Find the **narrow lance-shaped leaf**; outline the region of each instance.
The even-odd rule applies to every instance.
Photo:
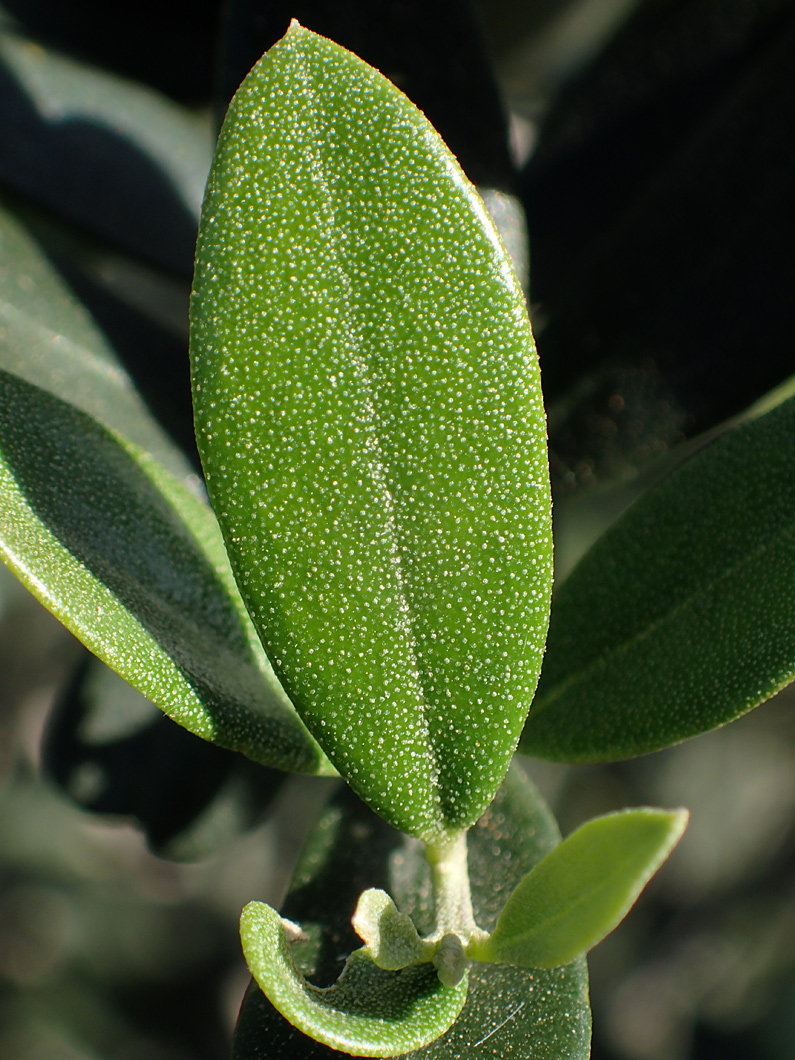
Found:
[[[618,925],[680,837],[687,823],[688,812],[643,808],[606,815],[587,822],[544,858],[519,884],[502,911],[492,934],[472,948],[472,954],[479,960],[502,962],[528,968],[552,968],[582,956]]]
[[[433,929],[434,913],[427,863],[420,844],[396,832],[368,811],[344,788],[317,824],[291,884],[283,914],[297,922],[308,939],[291,945],[292,956],[305,975],[322,986],[338,978],[342,955],[360,944],[349,922],[359,894],[372,884],[392,894],[400,910],[410,915],[422,934]],[[577,960],[565,966],[548,970],[528,970],[508,965],[472,964],[467,997],[461,1015],[444,1035],[408,1054],[418,1060],[459,1060],[463,1057],[530,1057],[534,1060],[587,1060],[591,1052],[586,961]],[[468,835],[473,904],[478,922],[487,930],[493,928],[503,904],[519,882],[558,842],[559,834],[547,807],[519,768],[513,766],[490,808]],[[281,1016],[253,982],[245,997],[235,1035],[233,1060],[258,1060],[264,1054],[273,1060],[332,1060],[340,1054],[305,1035]]]
[[[335,765],[362,797],[396,826],[430,841],[473,824],[493,796],[514,749],[537,679],[546,628],[551,569],[550,518],[544,418],[534,347],[522,295],[483,205],[426,119],[390,82],[351,54],[295,24],[253,71],[235,97],[222,132],[203,210],[192,309],[193,382],[199,442],[211,496],[243,597],[290,697]]]
[[[795,399],[721,436],[642,497],[596,543],[554,595],[546,657],[539,687],[519,748],[533,755],[567,761],[610,760],[652,751],[726,723],[767,699],[795,678],[795,449]]]
[[[264,764],[302,771],[325,771],[328,765],[261,656],[227,564],[216,521],[207,507],[145,453],[67,403],[13,375],[0,371],[0,555],[20,579],[87,647],[185,728],[213,742],[241,751]]]

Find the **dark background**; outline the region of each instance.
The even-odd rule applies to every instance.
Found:
[[[793,375],[795,143],[795,4],[781,0],[443,0],[283,2],[196,0],[190,11],[149,0],[119,9],[90,0],[7,0],[0,11],[0,200],[24,222],[113,345],[163,425],[194,459],[187,367],[187,301],[200,194],[217,124],[240,78],[294,18],[354,50],[386,73],[427,112],[476,184],[512,195],[523,210],[530,239],[530,301],[548,406],[560,571],[623,506],[691,443],[716,430]],[[6,575],[0,587],[0,1060],[214,1060],[225,1056],[246,976],[235,933],[238,910],[251,896],[279,901],[297,846],[329,785],[278,777],[184,734],[100,667]],[[795,726],[788,693],[725,730],[633,763],[573,769],[530,763],[567,831],[588,817],[629,803],[688,804],[694,816],[687,838],[627,923],[591,959],[596,1060],[790,1060],[795,1054]]]

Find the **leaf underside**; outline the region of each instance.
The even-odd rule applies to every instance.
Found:
[[[399,971],[386,971],[376,966],[363,948],[353,952],[339,978],[332,986],[320,989],[308,983],[296,966],[278,913],[262,903],[251,903],[244,909],[241,921],[241,936],[248,965],[256,981],[274,1005],[292,1024],[315,1040],[338,1050],[357,1056],[384,1057],[400,1055],[436,1039],[455,1021],[465,1001],[467,989],[466,977],[454,988],[442,986],[432,964],[416,964]]]
[[[489,803],[512,754],[535,686],[546,629],[551,567],[550,518],[544,418],[534,346],[521,292],[481,202],[424,116],[388,81],[350,53],[295,25],[251,73],[234,100],[220,138],[203,212],[192,305],[193,386],[199,442],[210,494],[242,593],[277,672],[311,731],[355,790],[393,825],[430,841],[470,825]]]
[[[795,678],[795,476],[795,401],[791,400],[718,438],[635,503],[586,555],[554,595],[547,649],[538,691],[519,746],[525,753],[565,761],[607,760],[629,757],[662,748],[730,721],[767,699]]]

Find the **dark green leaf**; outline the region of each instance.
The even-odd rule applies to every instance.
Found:
[[[421,932],[430,930],[433,921],[427,865],[419,844],[397,833],[373,816],[346,791],[329,808],[316,829],[292,883],[283,913],[300,924],[312,941],[295,945],[295,955],[303,971],[323,985],[337,977],[344,955],[359,944],[349,922],[360,891],[375,885],[391,893],[402,910],[411,914]],[[587,1060],[590,1050],[590,1022],[585,961],[579,960],[563,968],[530,971],[503,965],[472,965],[467,1000],[459,1019],[443,1037],[410,1055],[425,1060],[459,1060],[463,1057],[524,1057],[528,1060]],[[519,881],[558,841],[557,828],[542,801],[517,766],[513,768],[483,819],[470,831],[470,870],[476,916],[482,927],[492,930],[503,905]],[[235,1036],[234,1060],[330,1060],[339,1055],[300,1033],[273,1009],[254,983],[245,997]]]
[[[207,507],[142,451],[65,402],[15,376],[0,371],[0,553],[22,582],[94,653],[184,727],[208,740],[243,752],[264,764],[305,771],[321,771],[328,766],[267,666],[234,585],[214,518]]]
[[[203,212],[192,309],[194,388],[200,451],[236,578],[276,670],[311,731],[355,790],[393,824],[428,841],[469,826],[490,802],[509,761],[536,682],[546,628],[551,559],[544,419],[534,348],[521,292],[482,203],[422,114],[383,77],[343,49],[295,25],[252,72],[233,103],[221,136]]]
[[[623,919],[652,875],[656,872],[682,834],[687,822],[687,812],[640,808],[606,815],[585,823],[544,858],[520,883],[501,912],[494,932],[479,944],[473,955],[481,960],[509,963],[528,968],[549,968],[564,964],[585,953],[605,937]]]
[[[282,770],[268,770],[241,755],[204,741],[172,721],[97,659],[84,652],[83,662],[49,713],[41,746],[42,768],[48,780],[56,784],[82,808],[96,813],[137,820],[154,852],[169,859],[202,860],[263,820],[288,777]]]
[[[571,762],[627,757],[658,749],[728,722],[773,695],[795,677],[795,476],[795,401],[791,401],[720,437],[638,500],[597,542],[555,594],[547,650],[538,693],[524,731],[520,749],[530,754]]]

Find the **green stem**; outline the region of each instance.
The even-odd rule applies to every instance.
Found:
[[[435,909],[436,928],[433,937],[438,938],[451,933],[459,936],[464,944],[479,930],[475,921],[471,897],[467,853],[467,833],[463,832],[444,843],[427,845],[426,854],[431,870]]]
[[[467,833],[463,832],[443,844],[426,846],[426,855],[431,868],[436,924],[434,933],[429,940],[438,943],[433,961],[441,982],[452,988],[461,980],[469,963],[468,949],[474,940],[479,940],[487,934],[476,925],[472,903],[467,859]]]

